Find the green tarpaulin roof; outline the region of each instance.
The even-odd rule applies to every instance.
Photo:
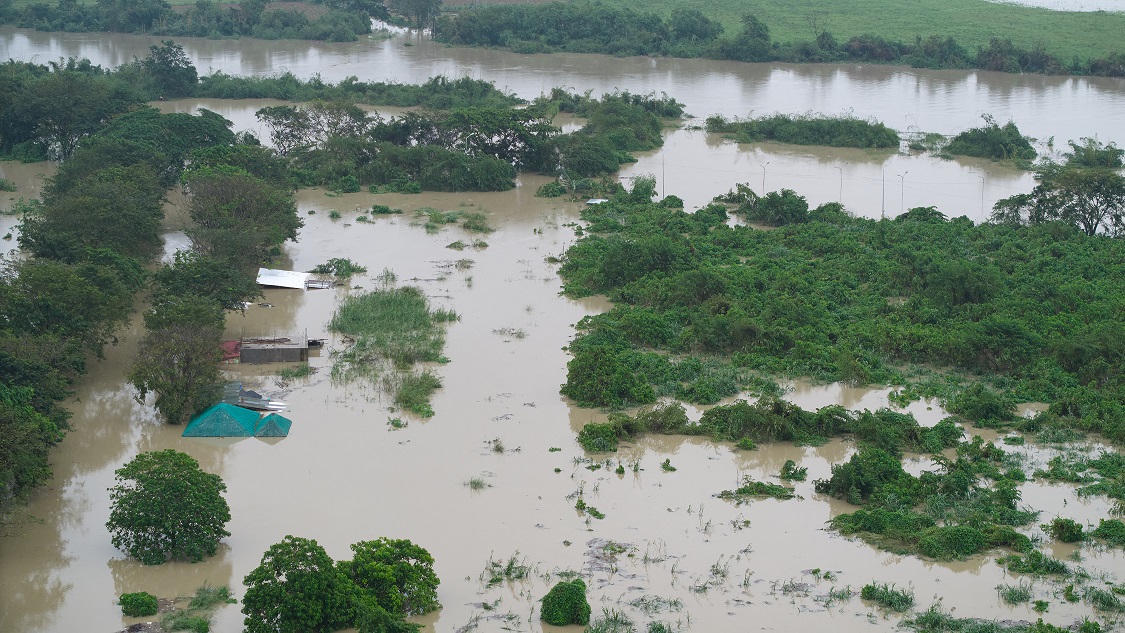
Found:
[[[182,435],[186,437],[249,437],[253,436],[258,426],[259,416],[257,412],[225,403],[220,403],[211,407],[192,420],[186,427]]]
[[[271,413],[261,419],[254,434],[257,437],[283,437],[287,436],[292,424],[290,420],[275,413]]]

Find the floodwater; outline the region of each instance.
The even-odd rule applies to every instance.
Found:
[[[1125,80],[957,71],[936,71],[872,65],[786,65],[651,58],[619,58],[577,54],[521,55],[504,51],[447,48],[413,32],[386,39],[372,38],[353,43],[337,43],[182,38],[178,40],[201,73],[219,71],[236,75],[267,75],[285,72],[337,81],[353,75],[367,81],[421,82],[436,75],[485,79],[528,100],[559,86],[599,94],[615,90],[666,93],[684,103],[698,126],[712,113],[732,117],[775,112],[845,114],[874,118],[902,132],[938,132],[949,135],[980,125],[982,113],[1016,122],[1024,133],[1040,140],[1040,151],[1066,149],[1066,141],[1095,136],[1103,141],[1125,142],[1119,113],[1125,110]],[[1030,189],[1034,184],[1027,174],[986,161],[944,161],[926,156],[757,145],[749,148],[687,130],[672,135],[664,149],[643,157],[622,175],[652,174],[694,208],[737,182],[749,182],[759,189],[793,188],[815,204],[840,200],[855,213],[871,217],[892,216],[912,206],[936,204],[946,215],[984,219],[995,201]],[[113,67],[145,56],[158,38],[113,34],[43,33],[0,26],[0,59],[47,60],[75,56]],[[246,129],[258,129],[252,119]]]
[[[586,456],[574,440],[576,430],[605,414],[572,406],[558,394],[576,321],[609,308],[605,300],[561,298],[557,266],[547,262],[573,243],[579,203],[533,197],[547,176],[523,175],[516,190],[502,193],[331,196],[322,190],[300,191],[297,204],[306,224],[277,267],[307,270],[331,257],[348,257],[369,269],[346,287],[316,291],[269,290],[261,301],[228,317],[228,335],[304,332],[319,338],[340,298],[375,286],[384,268],[461,317],[447,328],[446,364],[433,368],[445,385],[433,398],[434,417],[424,420],[392,410],[374,385],[333,383],[329,376],[335,340],[309,362],[317,371],[310,378],[282,381],[277,366],[229,366],[229,375],[287,404],[293,432],[283,440],[199,441],[180,437],[181,428],[162,425],[149,405],[136,402],[122,375],[141,332],[138,318],[91,371],[72,403],[74,432],[51,454],[55,476],[0,539],[0,631],[115,631],[130,623],[113,602],[120,593],[145,590],[163,597],[189,594],[205,582],[230,585],[236,595],[265,550],[288,534],[317,539],[334,558],[347,558],[350,543],[384,536],[411,539],[434,554],[442,610],[423,619],[432,631],[559,630],[539,623],[537,605],[559,571],[582,572],[596,616],[605,608],[623,611],[643,630],[651,619],[684,631],[798,630],[891,631],[899,620],[858,599],[831,602],[828,591],[878,581],[913,588],[920,610],[937,601],[960,616],[1032,620],[1040,617],[1027,605],[1005,606],[994,587],[1018,582],[986,555],[948,564],[889,554],[825,530],[825,521],[853,508],[815,493],[812,484],[855,450],[849,442],[836,440],[819,447],[767,446],[745,453],[702,438],[647,436],[612,455]],[[666,89],[697,113],[821,109],[847,95],[881,107],[910,86],[928,86],[899,105],[930,113],[943,130],[974,124],[983,103],[1044,117],[1072,136],[1099,133],[1114,139],[1110,114],[1123,103],[1122,82],[861,68],[832,69],[570,56],[520,56],[490,51],[462,51],[394,40],[356,45],[190,40],[188,54],[232,73],[275,72],[285,63],[296,73],[416,81],[440,72],[481,76],[530,96],[557,83],[592,89]],[[669,132],[665,149],[644,156],[623,174],[653,173],[664,187],[696,206],[740,181],[772,189],[789,185],[815,202],[841,198],[855,213],[895,215],[901,205],[938,204],[962,177],[964,213],[980,204],[981,182],[966,170],[984,168],[986,198],[1029,190],[1027,178],[1005,167],[852,151],[735,144],[686,128]],[[113,472],[139,452],[167,448],[186,451],[226,481],[233,518],[219,554],[203,562],[145,568],[113,549],[106,529]],[[120,63],[145,52],[149,39],[0,30],[0,57],[85,55],[100,63]],[[808,481],[795,484],[799,499],[735,505],[712,496],[737,486],[744,475],[773,482],[786,458],[808,469]],[[1078,499],[1069,485],[1024,484],[1025,503],[1093,525],[1110,513],[1104,499]],[[858,409],[888,406],[888,390],[796,383],[786,397],[808,409],[835,403]],[[430,235],[410,212],[423,207],[483,212],[496,231],[481,236],[450,225]],[[1065,603],[1046,581],[1034,581],[1034,598],[1051,602],[1044,619],[1063,626],[1092,613],[1088,605]],[[535,572],[523,581],[490,587],[480,578],[489,559],[506,561],[515,555]],[[1081,549],[1085,569],[1119,581],[1125,572],[1122,552],[1087,546]],[[183,103],[168,108],[209,107],[250,130],[258,103]],[[907,409],[927,425],[944,417],[938,402],[916,402]],[[239,606],[218,610],[213,630],[240,630]],[[0,173],[30,194],[38,184],[9,162]],[[406,210],[406,214],[356,221],[374,202]],[[1089,102],[1088,130],[1080,132],[1068,104]],[[606,518],[584,517],[573,508],[578,493]],[[456,251],[446,245],[478,238],[489,247]],[[1045,463],[1052,449],[1025,449],[1030,463]],[[930,464],[917,455],[905,464],[914,473]],[[644,598],[666,606],[652,613],[635,601]],[[1073,549],[1047,547],[1055,556],[1069,556]],[[466,485],[474,477],[487,483],[480,491]]]

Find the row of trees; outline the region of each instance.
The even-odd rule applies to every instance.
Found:
[[[893,63],[935,68],[977,68],[1007,72],[1070,73],[1125,77],[1125,55],[1116,53],[1103,58],[1065,62],[1038,47],[1026,49],[999,37],[973,53],[949,37],[918,38],[915,42],[898,42],[871,35],[857,35],[841,43],[827,30],[819,29],[813,41],[784,43],[772,41],[768,26],[754,15],[744,15],[740,32],[725,36],[723,26],[696,9],[676,8],[666,20],[655,14],[615,8],[595,3],[550,3],[542,4],[477,6],[437,20],[435,38],[454,45],[501,47],[524,53],[561,51],[621,55],[654,55],[752,61]]]
[[[251,269],[274,253],[282,240],[295,238],[299,226],[285,164],[268,150],[234,136],[226,119],[205,110],[198,115],[164,114],[142,105],[144,85],[127,86],[126,78],[144,68],[185,59],[177,46],[167,43],[152,48],[152,56],[116,74],[79,62],[40,66],[9,62],[0,74],[18,97],[44,87],[81,86],[76,94],[55,93],[57,107],[17,105],[0,111],[4,133],[0,145],[15,149],[31,146],[65,159],[45,187],[43,199],[26,205],[18,242],[26,257],[5,264],[0,273],[0,475],[0,510],[23,498],[49,477],[48,449],[63,438],[68,416],[61,403],[84,372],[87,353],[99,356],[132,311],[136,293],[150,285],[153,307],[145,318],[149,330],[130,376],[142,395],[153,390],[166,420],[179,422],[213,400],[224,308],[234,308],[258,292]],[[162,250],[163,193],[185,182],[194,226],[190,233],[195,247],[150,277],[144,270]],[[118,95],[108,103],[84,99],[85,94]]]
[[[316,101],[306,107],[272,106],[259,110],[256,117],[268,127],[271,141],[281,154],[288,157],[304,183],[343,187],[345,183],[384,185],[405,181],[419,182],[424,190],[504,190],[512,187],[518,169],[557,174],[561,168],[574,177],[583,178],[611,173],[630,158],[629,152],[659,147],[662,143],[662,113],[681,114],[682,109],[671,99],[625,93],[608,94],[599,99],[556,91],[525,108],[501,107],[463,107],[445,111],[412,112],[386,120],[378,115],[371,116],[349,101]],[[578,109],[588,118],[585,127],[566,136],[550,122],[555,113],[565,108]]]
[[[51,475],[46,461],[49,447],[61,440],[68,416],[60,403],[85,371],[86,354],[99,355],[131,313],[135,294],[145,286],[144,266],[159,252],[163,193],[179,176],[175,166],[193,148],[208,143],[215,135],[233,137],[219,117],[166,115],[159,129],[144,128],[145,111],[124,112],[137,105],[138,93],[96,67],[73,61],[64,65],[39,66],[9,62],[0,76],[12,91],[0,90],[1,98],[14,98],[11,108],[0,108],[0,146],[9,149],[36,143],[66,160],[46,185],[43,200],[28,205],[20,230],[20,245],[27,257],[5,264],[0,277],[0,432],[0,507],[22,498]]]
[[[269,7],[269,0],[242,0],[236,3],[226,4],[208,0],[200,0],[178,11],[165,0],[103,0],[96,3],[81,3],[76,0],[60,0],[52,6],[46,2],[35,2],[17,9],[10,3],[0,3],[0,23],[46,31],[94,32],[101,31],[201,37],[229,37],[248,36],[266,39],[301,39],[335,41],[356,41],[360,35],[370,33],[370,18],[388,19],[390,15],[383,3],[372,0],[342,0],[320,2],[325,8],[309,12],[297,9]]]

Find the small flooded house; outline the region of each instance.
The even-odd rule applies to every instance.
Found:
[[[254,411],[222,402],[209,408],[194,419],[186,426],[182,436],[187,437],[252,437],[257,429],[260,415]]]
[[[262,418],[259,422],[254,434],[255,437],[286,437],[291,429],[292,421],[276,413],[270,413]]]
[[[307,362],[309,358],[309,340],[306,334],[295,335],[250,337],[243,337],[240,341],[240,363],[247,364],[281,362]]]

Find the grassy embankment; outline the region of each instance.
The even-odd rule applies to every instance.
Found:
[[[769,26],[772,40],[776,42],[812,41],[816,37],[810,22],[813,17],[819,30],[828,29],[840,43],[853,36],[870,34],[898,41],[913,42],[916,36],[928,37],[932,35],[951,37],[970,50],[987,44],[991,37],[1007,38],[1028,49],[1041,42],[1046,51],[1068,63],[1076,56],[1082,59],[1101,57],[1121,49],[1120,33],[1125,32],[1125,13],[1087,12],[1063,12],[976,0],[919,0],[910,3],[908,10],[893,0],[795,0],[783,4],[764,0],[716,0],[705,3],[686,3],[679,0],[603,0],[604,5],[667,16],[677,7],[698,8],[707,16],[722,23],[728,36],[740,32],[742,15],[752,13]]]

